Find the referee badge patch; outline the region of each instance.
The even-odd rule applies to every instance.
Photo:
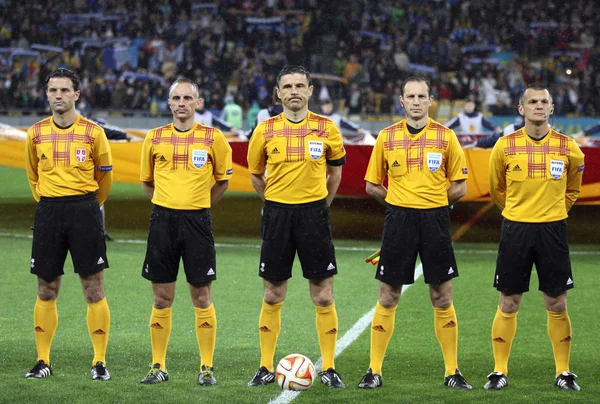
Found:
[[[201,168],[206,164],[207,158],[207,150],[192,150],[192,162],[194,167],[197,168]]]
[[[427,166],[432,172],[436,172],[440,167],[442,163],[442,153],[437,153],[429,152],[431,153],[427,153]]]
[[[323,152],[323,146],[324,142],[322,141],[309,141],[308,144],[309,153],[311,157],[315,160],[319,159],[322,156]]]
[[[554,179],[558,179],[562,177],[564,170],[564,168],[565,162],[561,160],[551,160],[550,163],[550,173]]]

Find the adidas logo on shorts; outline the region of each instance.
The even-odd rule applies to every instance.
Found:
[[[210,268],[207,273],[207,275],[214,275],[215,273],[213,269],[214,268]]]
[[[455,272],[451,266],[448,271],[449,276],[450,275],[454,273]]]
[[[331,263],[330,263],[327,268],[328,271],[331,270],[335,269],[335,266]]]
[[[97,262],[98,265],[104,264],[105,262],[102,257],[99,257],[98,261]]]

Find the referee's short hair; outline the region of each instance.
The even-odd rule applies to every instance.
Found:
[[[47,91],[49,80],[53,78],[69,78],[72,82],[74,91],[78,91],[80,84],[80,79],[78,75],[73,71],[69,69],[63,68],[59,68],[48,74],[45,80],[45,87]]]
[[[296,74],[296,73],[305,75],[309,86],[312,85],[310,73],[303,66],[299,65],[285,65],[280,71],[277,76],[276,81],[276,85],[279,89],[279,83],[282,76],[292,74]]]

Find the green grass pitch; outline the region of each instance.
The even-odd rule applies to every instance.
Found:
[[[107,363],[113,379],[107,382],[93,382],[90,377],[92,350],[86,326],[86,306],[78,279],[68,257],[58,302],[59,323],[51,354],[55,373],[52,377],[40,380],[25,379],[24,374],[34,365],[36,358],[32,317],[36,294],[36,279],[29,272],[31,226],[34,208],[23,171],[1,168],[0,183],[3,191],[0,200],[0,266],[4,274],[0,288],[0,403],[135,403],[146,402],[167,403],[210,402],[229,403],[266,403],[277,398],[282,391],[275,385],[255,389],[245,386],[259,365],[258,324],[263,286],[257,272],[259,253],[257,238],[216,231],[218,280],[212,285],[218,323],[215,363],[216,387],[197,386],[199,357],[194,330],[194,314],[184,276],[181,272],[174,307],[173,329],[167,357],[170,381],[157,385],[142,385],[138,382],[147,372],[151,363],[149,328],[152,295],[150,283],[141,277],[147,223],[120,223],[120,219],[109,222],[118,241],[108,244],[109,269],[105,270],[106,292],[112,316]],[[482,389],[493,366],[490,335],[498,297],[492,286],[497,244],[457,243],[455,247],[460,275],[454,282],[454,300],[459,322],[459,367],[473,387],[474,391],[455,391],[443,387],[443,361],[433,328],[433,314],[426,286],[421,278],[403,294],[397,313],[395,330],[384,364],[384,387],[373,391],[359,390],[357,385],[369,363],[369,329],[365,330],[336,360],[336,366],[348,388],[328,391],[320,382],[295,398],[294,403],[330,402],[335,403],[430,403],[595,402],[600,394],[600,356],[597,341],[600,330],[597,293],[600,288],[600,274],[597,270],[600,250],[597,245],[571,244],[572,262],[576,288],[569,292],[569,313],[574,327],[570,369],[579,376],[580,392],[561,391],[553,386],[554,362],[546,328],[546,315],[535,274],[519,314],[517,333],[509,365],[510,386],[505,391],[489,392]],[[364,258],[379,247],[376,240],[336,240],[339,274],[335,279],[335,297],[339,318],[340,339],[375,304],[378,287],[373,266],[364,263]],[[296,265],[282,313],[283,325],[276,354],[276,360],[290,353],[303,353],[315,361],[320,357],[315,328],[315,311],[309,296],[307,284]],[[125,214],[115,210],[126,203],[138,203],[145,221],[150,208],[139,187],[117,184],[113,195],[113,217]]]

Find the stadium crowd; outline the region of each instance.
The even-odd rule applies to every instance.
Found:
[[[228,94],[247,111],[254,100],[263,106],[269,103],[277,71],[285,64],[303,64],[314,74],[316,99],[344,100],[346,111],[352,114],[402,113],[398,98],[401,82],[414,73],[429,75],[432,80],[434,97],[441,100],[475,98],[483,111],[497,114],[514,113],[519,93],[531,82],[544,82],[554,96],[555,114],[600,115],[600,99],[593,96],[600,91],[600,51],[596,47],[600,33],[599,14],[594,11],[595,0],[576,0],[566,8],[556,0],[500,1],[441,0],[424,2],[409,0],[355,1],[277,0],[257,1],[225,0],[201,3],[184,0],[137,1],[87,0],[21,2],[14,0],[2,0],[0,4],[0,108],[45,109],[43,81],[48,73],[60,66],[78,71],[82,78],[82,94],[77,108],[85,112],[94,109],[142,110],[157,113],[167,111],[167,89],[179,74],[192,78],[202,87],[208,108],[221,110]]]

